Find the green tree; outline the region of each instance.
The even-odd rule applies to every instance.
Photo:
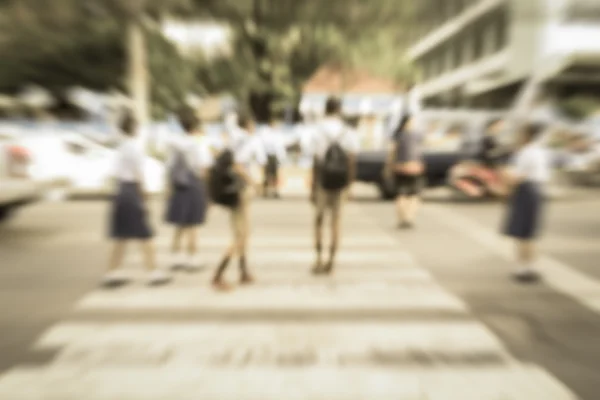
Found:
[[[209,91],[221,91],[228,88],[246,103],[259,120],[264,120],[270,111],[284,103],[297,101],[302,83],[322,64],[333,61],[348,67],[363,66],[372,70],[384,69],[386,74],[398,79],[405,77],[409,70],[402,56],[409,30],[412,12],[412,2],[403,0],[192,0],[197,8],[197,15],[203,15],[229,24],[233,30],[234,44],[231,58],[222,57],[207,66],[205,62],[199,69],[199,76]],[[372,37],[382,38],[373,52]],[[387,62],[381,63],[382,56]]]

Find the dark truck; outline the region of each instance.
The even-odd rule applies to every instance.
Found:
[[[383,168],[385,161],[386,155],[385,151],[370,151],[359,153],[357,157],[357,181],[374,184],[377,186],[382,198],[388,200],[394,198],[394,189],[383,177]],[[426,169],[426,179],[427,187],[437,187],[446,185],[449,170],[460,161],[468,157],[470,153],[465,150],[460,150],[456,151],[430,151],[425,153],[424,158]]]

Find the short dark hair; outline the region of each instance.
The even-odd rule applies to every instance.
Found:
[[[238,126],[242,128],[247,129],[249,125],[252,121],[252,119],[249,115],[245,114],[243,114],[238,116]]]
[[[121,130],[125,135],[129,136],[133,136],[136,134],[138,127],[138,122],[132,112],[126,112],[121,119],[119,126]]]
[[[537,140],[543,133],[546,129],[546,125],[538,122],[529,123],[524,126],[522,131],[525,138],[528,143]]]
[[[187,133],[191,133],[198,129],[201,124],[201,119],[197,116],[195,111],[191,108],[187,107],[184,107],[179,110],[178,115],[178,120],[182,127]]]
[[[325,114],[329,116],[330,115],[338,114],[341,110],[341,101],[337,98],[332,96],[327,99],[325,107]]]

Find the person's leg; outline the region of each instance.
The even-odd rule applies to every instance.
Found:
[[[406,197],[401,194],[396,197],[395,202],[395,203],[397,218],[398,225],[400,226],[405,223],[406,219],[405,208],[405,198]]]
[[[198,267],[198,263],[197,254],[198,253],[197,246],[197,242],[199,227],[197,226],[192,226],[187,228],[186,232],[187,238],[187,261],[186,263],[188,268],[193,269]]]
[[[238,257],[240,272],[240,279],[242,284],[249,284],[255,281],[248,269],[247,262],[247,246],[249,231],[249,202],[248,198],[244,198],[242,206],[240,208],[237,219],[236,240],[236,250]]]
[[[152,271],[156,270],[155,252],[152,240],[149,239],[141,241],[141,248],[144,260],[145,267],[148,271]]]
[[[331,233],[331,239],[329,253],[329,258],[326,266],[326,270],[329,274],[333,270],[336,256],[339,245],[340,237],[341,213],[342,206],[343,202],[343,196],[345,196],[345,193],[336,193],[331,195]]]
[[[144,263],[145,267],[149,274],[148,283],[152,285],[162,284],[167,282],[171,279],[167,274],[156,266],[155,254],[155,250],[154,245],[152,239],[145,239],[140,242],[141,250],[143,255]]]
[[[181,248],[182,241],[185,231],[184,227],[176,227],[174,232],[171,246],[172,260],[172,267],[181,267],[185,262],[184,255]]]
[[[118,269],[121,265],[123,260],[126,248],[126,240],[116,240],[113,245],[111,254],[109,262],[108,272],[114,271]]]
[[[111,285],[121,283],[126,280],[122,274],[120,269],[124,257],[126,246],[126,240],[116,240],[113,245],[110,257],[107,271],[102,281],[104,285]]]
[[[212,281],[213,286],[218,290],[228,290],[232,287],[227,283],[223,281],[223,276],[233,257],[237,254],[238,242],[238,232],[240,205],[230,210],[230,224],[232,236],[232,242],[227,248],[218,266]]]
[[[322,254],[323,250],[323,227],[326,207],[324,195],[321,189],[317,187],[315,195],[315,207],[314,232],[314,240],[316,259],[313,269],[313,273],[318,273],[322,272],[323,262]]]

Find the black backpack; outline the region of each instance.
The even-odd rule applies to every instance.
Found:
[[[219,154],[210,173],[209,180],[209,190],[212,201],[217,204],[230,208],[234,208],[239,204],[243,187],[243,183],[241,177],[233,170],[234,166],[233,153],[231,149],[227,149]]]
[[[327,190],[341,190],[349,185],[349,179],[350,159],[345,149],[340,145],[339,140],[341,137],[330,144],[321,163],[320,170],[320,182],[322,187]]]

